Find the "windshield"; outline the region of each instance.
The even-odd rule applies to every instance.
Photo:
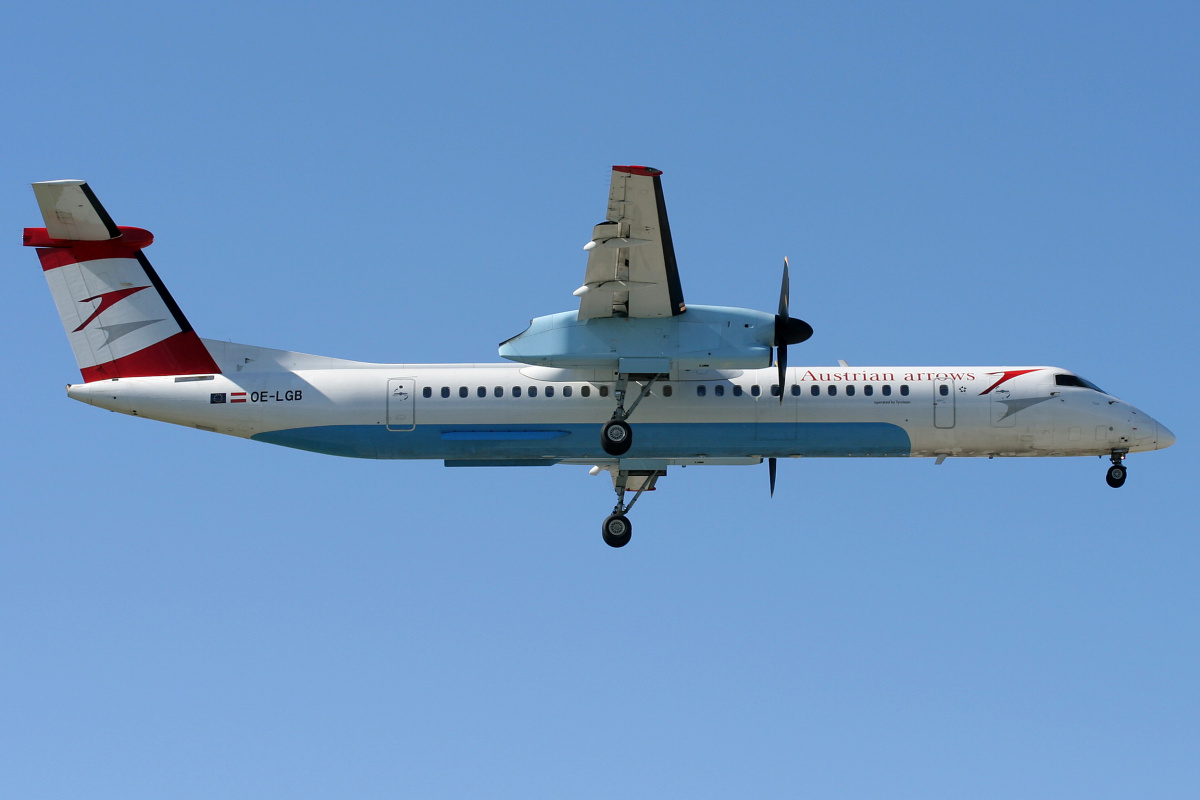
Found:
[[[1108,394],[1094,384],[1078,376],[1069,374],[1057,374],[1055,377],[1055,382],[1057,386],[1070,386],[1086,388],[1105,394]]]

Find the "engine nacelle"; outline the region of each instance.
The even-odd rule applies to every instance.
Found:
[[[670,361],[670,370],[707,368],[718,369],[757,369],[770,366],[776,316],[772,314],[737,308],[689,305],[686,312],[675,316],[659,318],[604,317],[579,320],[576,310],[535,318],[525,331],[500,344],[499,355],[510,360],[533,365],[566,368],[597,368],[618,369],[621,360],[648,359],[647,364]]]

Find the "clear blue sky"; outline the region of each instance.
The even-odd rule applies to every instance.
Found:
[[[0,34],[0,216],[7,228],[1,345],[8,389],[0,395],[6,456],[0,503],[0,795],[6,798],[646,797],[1189,798],[1200,795],[1200,511],[1196,493],[1200,91],[1198,11],[1187,3],[817,4],[748,11],[744,4],[502,4],[66,3],[11,6]],[[634,511],[635,539],[621,552],[603,546],[598,525],[613,503],[608,482],[579,468],[449,471],[436,462],[361,462],[324,457],[114,415],[67,400],[62,386],[79,377],[34,254],[18,246],[20,228],[40,224],[30,181],[86,178],[118,222],[156,233],[149,256],[202,336],[373,361],[486,361],[533,316],[574,308],[591,225],[602,217],[611,164],[660,167],[688,301],[773,309],[782,255],[792,256],[792,308],[817,329],[792,364],[1056,364],[1073,369],[1167,423],[1180,442],[1168,452],[1131,456],[1128,485],[1111,491],[1098,459],[787,461],[769,500],[766,467],[674,470]]]

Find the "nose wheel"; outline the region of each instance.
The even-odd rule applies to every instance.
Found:
[[[1123,452],[1114,451],[1111,456],[1112,465],[1108,469],[1106,475],[1106,481],[1108,485],[1113,488],[1119,488],[1124,485],[1127,475],[1127,470],[1123,463],[1125,456]]]
[[[601,436],[602,446],[606,453],[613,455],[621,455],[628,451],[632,443],[632,428],[622,419],[613,419],[603,426]]]
[[[625,374],[619,374],[615,390],[617,405],[610,420],[603,427],[601,433],[601,444],[605,453],[614,456],[621,456],[630,449],[633,439],[633,433],[631,427],[626,421],[641,401],[649,392],[659,375],[636,375],[639,380],[645,380],[641,387],[638,395],[627,410],[624,405],[628,382],[632,376]]]

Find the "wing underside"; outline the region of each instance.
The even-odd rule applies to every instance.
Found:
[[[613,166],[606,220],[594,227],[592,238],[586,248],[589,253],[583,286],[575,293],[581,297],[578,319],[619,316],[636,317],[669,317],[686,311],[661,186],[661,171],[641,166]]]

